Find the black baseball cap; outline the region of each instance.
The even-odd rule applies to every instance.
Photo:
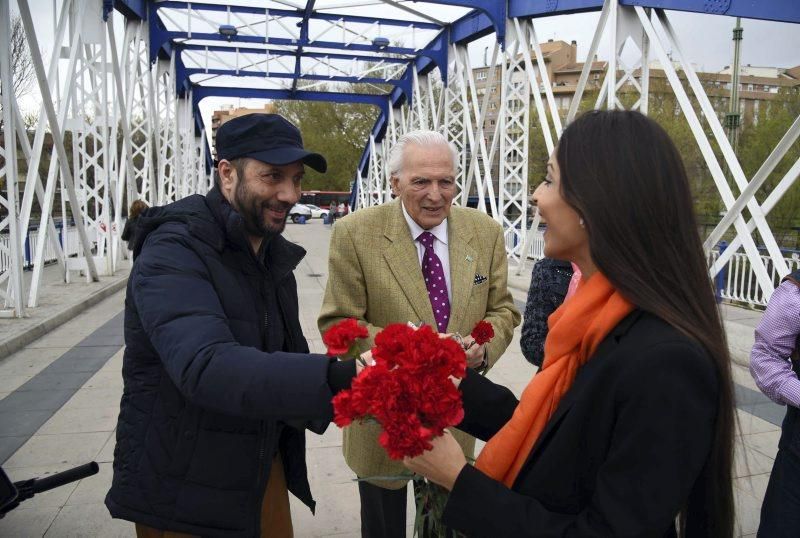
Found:
[[[301,134],[298,128],[283,117],[277,114],[254,113],[235,118],[223,124],[216,132],[216,148],[218,160],[231,160],[243,157],[249,157],[269,164],[282,165],[300,161],[323,174],[327,168],[326,159],[320,154],[304,150]]]

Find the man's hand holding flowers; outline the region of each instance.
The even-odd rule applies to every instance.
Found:
[[[486,346],[494,336],[494,330],[492,324],[484,320],[480,320],[476,325],[468,336],[462,337],[456,333],[454,337],[464,348],[468,367],[473,369],[480,370],[488,367],[488,356]]]

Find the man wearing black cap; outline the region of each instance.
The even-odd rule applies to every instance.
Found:
[[[139,537],[224,536],[292,537],[287,489],[313,510],[314,505],[306,475],[304,429],[322,433],[332,416],[331,397],[348,386],[358,367],[356,361],[339,362],[322,355],[310,354],[299,323],[296,283],[292,272],[306,252],[281,236],[289,209],[299,200],[304,164],[324,173],[327,163],[321,155],[304,150],[299,130],[281,116],[271,114],[253,114],[228,121],[217,131],[218,183],[206,196],[194,195],[163,207],[150,209],[139,218],[133,247],[136,258],[127,287],[125,318],[124,388],[117,430],[113,483],[105,502],[112,516],[135,522]]]

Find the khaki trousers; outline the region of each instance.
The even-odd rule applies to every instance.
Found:
[[[261,538],[293,538],[293,532],[287,486],[282,461],[278,454],[273,460],[269,478],[261,509],[261,523],[260,534]],[[200,538],[195,535],[177,532],[156,529],[137,523],[136,528],[137,538]]]

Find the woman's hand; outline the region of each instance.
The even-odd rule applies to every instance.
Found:
[[[432,449],[415,458],[404,458],[403,464],[410,470],[425,477],[450,491],[463,467],[467,464],[466,459],[460,446],[450,432],[446,430],[443,435],[432,440]]]

